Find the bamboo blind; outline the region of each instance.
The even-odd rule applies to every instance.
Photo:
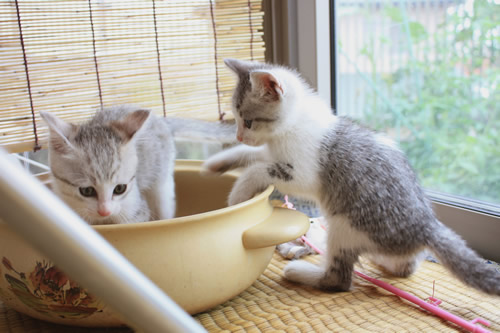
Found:
[[[1,0],[0,6],[0,145],[13,153],[41,148],[45,143],[47,134],[38,111],[54,112],[64,119],[77,122],[88,118],[103,106],[130,103],[153,109],[155,113],[212,120],[229,118],[231,92],[236,79],[224,66],[223,59],[227,57],[264,61],[263,16],[260,0],[16,0]]]

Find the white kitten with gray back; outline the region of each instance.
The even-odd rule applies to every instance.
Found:
[[[119,105],[97,112],[94,117],[87,122],[79,125],[68,123],[47,112],[40,113],[50,128],[49,155],[53,188],[56,194],[90,224],[121,224],[171,218],[175,216],[176,203],[175,199],[174,164],[176,153],[173,133],[180,129],[202,137],[211,129],[204,122],[179,118],[161,118],[146,110],[130,105]],[[213,137],[228,136],[221,127],[213,126],[212,133],[207,134]]]
[[[417,269],[424,250],[429,249],[435,254],[445,267],[466,284],[490,294],[500,295],[500,273],[488,267],[480,257],[455,233],[436,219],[432,207],[405,156],[389,138],[365,128],[346,118],[335,116],[328,105],[320,99],[295,71],[279,66],[226,58],[225,64],[239,76],[233,99],[233,111],[237,124],[237,139],[244,144],[216,154],[204,163],[204,173],[217,174],[241,166],[247,167],[234,185],[228,200],[230,205],[245,201],[272,184],[282,193],[314,201],[318,204],[328,224],[327,249],[322,267],[300,260],[291,261],[285,268],[284,274],[287,279],[314,287],[336,291],[345,291],[351,287],[353,267],[360,255],[369,255],[376,262],[397,276],[409,276]]]

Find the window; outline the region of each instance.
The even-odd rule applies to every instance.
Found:
[[[358,118],[395,139],[406,153],[427,189],[459,197],[463,197],[500,204],[500,115],[498,85],[500,70],[497,54],[500,49],[498,41],[500,30],[495,22],[495,2],[486,0],[446,1],[429,0],[389,2],[368,0],[362,1],[345,1],[337,1],[337,17],[338,113]]]

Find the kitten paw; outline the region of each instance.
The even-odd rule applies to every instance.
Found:
[[[293,259],[299,259],[307,255],[315,253],[308,247],[294,244],[291,242],[288,243],[284,243],[279,245],[278,244],[276,248],[282,257],[292,260]]]
[[[204,176],[209,176],[220,175],[227,171],[231,168],[231,165],[227,163],[224,161],[214,161],[208,160],[202,165],[200,173]]]
[[[229,196],[228,201],[228,205],[230,206],[235,205],[250,199],[254,196],[253,195],[249,195],[246,193],[242,191],[232,191]]]
[[[315,287],[318,287],[320,281],[324,274],[323,269],[318,266],[302,260],[298,260],[290,262],[285,268],[284,271],[284,277],[289,280],[295,282]]]

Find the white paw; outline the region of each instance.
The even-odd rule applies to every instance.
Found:
[[[276,248],[276,249],[280,255],[284,258],[288,259],[292,259],[293,257],[291,249],[295,246],[290,243],[285,243],[277,245]]]
[[[238,204],[247,200],[251,199],[253,196],[246,192],[242,191],[235,191],[233,190],[230,194],[228,200],[228,205],[230,206]]]
[[[219,175],[225,172],[230,169],[231,165],[227,163],[223,160],[215,159],[210,159],[205,162],[202,165],[200,173],[205,176],[210,176]]]
[[[200,172],[202,176],[210,176],[220,174],[216,172],[216,167],[212,161],[208,160],[202,164]]]
[[[278,244],[276,248],[278,251],[284,258],[292,260],[293,259],[299,259],[309,254],[313,253],[309,248],[303,245],[299,245],[292,241],[293,242],[284,243],[279,245]]]
[[[291,261],[285,268],[284,271],[284,277],[289,280],[311,286],[317,286],[320,280],[323,275],[323,269],[318,266],[302,260]]]

